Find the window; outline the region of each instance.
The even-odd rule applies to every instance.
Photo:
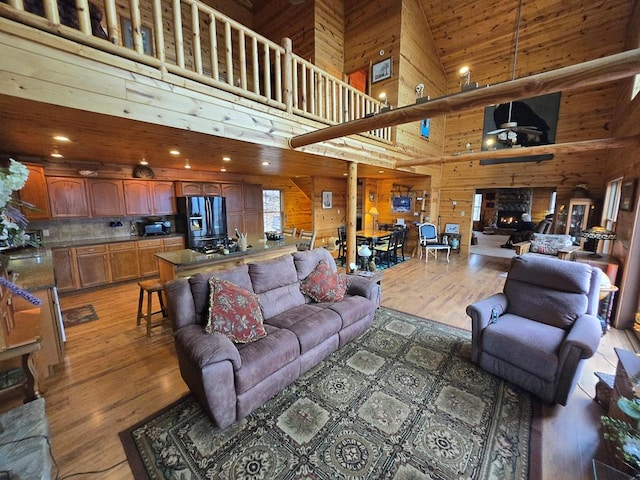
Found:
[[[282,232],[282,220],[283,216],[282,207],[282,192],[279,190],[269,190],[265,189],[263,192],[263,210],[264,230],[267,232]]]
[[[548,210],[548,214],[551,214],[555,212],[555,207],[557,196],[557,192],[555,191],[553,191],[550,196],[550,198]]]
[[[483,197],[483,195],[479,193],[474,194],[473,212],[473,216],[472,220],[475,221],[480,221],[481,219],[481,212]]]
[[[120,17],[121,22],[123,45],[128,48],[134,49],[134,44],[132,26],[131,19],[124,17]],[[142,38],[143,48],[143,52],[148,55],[153,55],[153,41],[151,28],[143,25],[140,31]]]
[[[618,178],[608,183],[605,197],[602,220],[601,225],[607,229],[613,231],[615,231],[619,206],[622,182],[623,178]],[[609,253],[612,246],[612,241],[606,240],[599,243],[603,253]]]

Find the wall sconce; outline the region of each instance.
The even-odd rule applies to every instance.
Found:
[[[471,83],[470,78],[471,73],[468,66],[462,66],[459,71],[460,85],[461,91],[473,90],[478,88],[477,82]]]

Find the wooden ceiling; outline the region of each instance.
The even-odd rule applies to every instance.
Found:
[[[69,145],[58,144],[57,148],[65,155],[63,162],[83,162],[134,165],[144,156],[153,167],[182,168],[187,157],[194,170],[218,171],[223,167],[232,173],[298,176],[307,175],[339,176],[346,172],[346,162],[313,155],[230,140],[223,138],[33,102],[0,95],[0,134],[2,152],[22,157],[47,158],[56,146],[51,137],[56,134],[65,134],[73,140]],[[575,64],[623,51],[636,45],[628,45],[630,21],[635,11],[633,0],[524,0],[522,6],[520,41],[516,70],[516,78]],[[424,34],[433,36],[448,82],[450,94],[458,91],[458,70],[463,64],[471,68],[471,80],[482,85],[500,83],[511,79],[514,59],[513,51],[518,0],[471,0],[463,2],[443,2],[439,0],[419,0],[431,31]],[[575,119],[581,116],[573,112],[571,117],[563,118],[562,106],[558,125],[558,141],[578,141],[603,137],[614,111],[613,105],[603,105],[591,125]],[[391,178],[397,173],[361,164],[358,174],[364,177]],[[457,128],[469,129],[469,122],[463,127],[454,125],[463,115],[447,121],[446,136],[458,135]],[[168,153],[174,147],[182,152],[178,158]],[[446,145],[453,140],[445,140],[445,152],[457,150]],[[475,117],[473,128],[482,129]],[[228,155],[232,162],[223,162],[222,157]],[[235,0],[246,6],[248,0]],[[585,116],[595,114],[590,110]]]

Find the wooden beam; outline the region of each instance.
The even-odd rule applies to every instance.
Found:
[[[510,148],[488,151],[481,151],[469,153],[462,153],[458,155],[451,155],[440,157],[431,157],[419,159],[403,160],[396,161],[396,168],[433,164],[467,161],[497,159],[513,157],[523,157],[547,154],[572,153],[596,150],[612,149],[628,147],[636,147],[640,146],[640,136],[632,136],[630,137],[619,137],[590,140],[519,148]]]
[[[460,93],[437,98],[432,100],[402,107],[372,116],[329,127],[293,137],[288,142],[292,149],[341,137],[386,127],[393,126],[459,111],[517,100],[560,91],[585,87],[613,81],[628,77],[640,72],[640,49],[635,49],[594,60],[502,83]]]

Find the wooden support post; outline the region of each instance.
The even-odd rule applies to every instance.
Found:
[[[356,263],[356,228],[357,206],[357,162],[348,162],[348,175],[347,180],[348,184],[347,193],[347,216],[346,235],[347,239],[346,260],[347,271],[350,271],[350,263]]]
[[[285,51],[284,58],[284,89],[285,95],[284,100],[286,112],[291,113],[293,108],[294,83],[297,84],[294,80],[294,74],[295,74],[292,56],[292,43],[290,38],[283,38],[283,46]]]

